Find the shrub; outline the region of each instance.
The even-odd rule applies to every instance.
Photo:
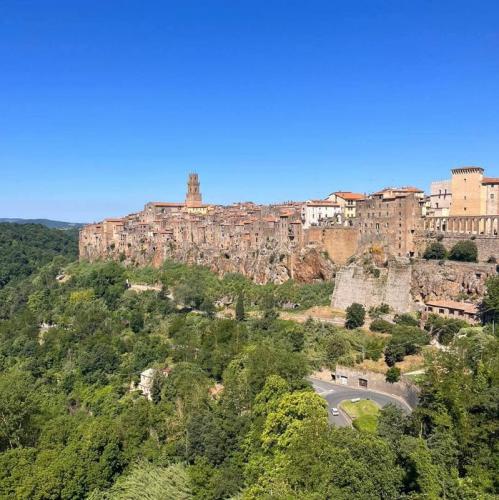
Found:
[[[432,242],[426,249],[423,255],[423,258],[428,260],[430,259],[441,260],[447,258],[447,251],[442,243],[438,242]]]
[[[348,354],[350,350],[350,344],[342,335],[334,333],[328,340],[325,347],[327,360],[333,365],[338,361],[338,359]]]
[[[401,372],[400,368],[393,366],[386,371],[385,378],[386,382],[393,383],[398,382],[400,379]]]
[[[378,361],[382,357],[383,353],[384,345],[385,343],[383,339],[370,339],[365,346],[365,358],[370,359],[374,361]]]
[[[454,245],[449,253],[449,259],[452,260],[466,262],[477,262],[478,252],[477,247],[475,242],[470,240],[466,240],[464,241],[460,241]]]
[[[374,319],[378,318],[382,315],[387,314],[390,312],[390,306],[387,304],[383,303],[378,306],[371,307],[368,312],[369,316]]]
[[[395,323],[399,325],[412,326],[418,327],[419,323],[417,319],[412,316],[411,314],[405,313],[398,315],[400,314],[395,315],[394,320]]]
[[[362,305],[357,303],[352,303],[346,310],[346,320],[345,324],[346,328],[350,329],[354,329],[363,325],[365,320],[365,309]]]
[[[388,366],[394,366],[396,362],[403,361],[405,354],[405,349],[403,345],[398,345],[393,343],[389,343],[385,350],[385,361]]]
[[[394,324],[382,319],[376,319],[371,322],[370,326],[370,330],[374,332],[376,332],[391,333],[395,325]]]
[[[403,361],[405,355],[409,355],[416,354],[420,351],[422,346],[428,343],[430,338],[428,333],[414,326],[398,325],[393,328],[392,336],[385,350],[385,361],[389,366],[393,366],[397,362]]]

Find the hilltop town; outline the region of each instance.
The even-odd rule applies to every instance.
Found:
[[[487,177],[481,167],[453,168],[450,180],[432,182],[429,195],[417,187],[385,188],[371,194],[336,191],[319,200],[262,205],[247,202],[224,206],[203,203],[198,174],[189,174],[185,202],[148,202],[140,212],[85,226],[80,233],[80,259],[92,261],[109,258],[135,265],[153,264],[158,266],[167,259],[208,266],[219,274],[238,272],[262,284],[268,282],[281,283],[291,278],[300,282],[336,279],[333,306],[343,308],[356,301],[372,306],[385,302],[398,311],[426,308],[451,309],[456,298],[471,300],[482,295],[486,278],[495,273],[495,263],[499,255],[499,178]],[[421,259],[431,242],[438,241],[449,251],[458,241],[472,240],[477,248],[476,264],[427,261]]]

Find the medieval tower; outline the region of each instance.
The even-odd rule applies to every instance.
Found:
[[[202,197],[200,191],[200,185],[197,173],[190,173],[187,186],[188,186],[186,197],[186,208],[192,208],[201,207],[202,203]]]

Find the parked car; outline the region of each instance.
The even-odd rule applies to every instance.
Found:
[[[338,416],[339,414],[339,410],[336,408],[334,406],[331,410],[332,415],[334,416]]]

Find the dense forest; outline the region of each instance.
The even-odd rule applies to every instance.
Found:
[[[0,290],[11,281],[23,278],[31,274],[42,266],[52,261],[56,255],[64,257],[71,261],[76,259],[78,250],[78,233],[76,229],[63,231],[46,227],[40,224],[21,224],[4,222],[0,224]]]
[[[0,299],[0,498],[61,499],[222,499],[227,498],[334,499],[479,499],[494,498],[499,493],[498,416],[499,345],[492,321],[481,328],[430,318],[422,330],[417,319],[403,314],[392,322],[382,318],[382,311],[370,311],[372,332],[360,328],[366,311],[352,311],[345,328],[312,321],[301,323],[280,319],[281,308],[293,303],[298,309],[328,303],[332,284],[258,286],[238,275],[216,276],[206,269],[167,262],[161,269],[127,268],[115,262],[73,263],[75,247],[67,233],[45,232],[37,227],[2,231],[2,276],[8,277]],[[420,379],[421,394],[419,407],[408,417],[392,405],[381,410],[374,432],[329,426],[326,401],[313,391],[306,378],[315,367],[357,363],[360,357],[383,358],[394,368],[404,356],[420,350],[436,334],[446,349],[426,351],[426,372]],[[490,321],[499,314],[499,278],[490,281],[484,308]],[[155,368],[150,400],[136,388],[142,371]],[[127,283],[159,285],[152,289],[133,290]],[[224,307],[236,312],[230,320],[219,314]],[[26,256],[19,268],[12,267],[17,255]]]

